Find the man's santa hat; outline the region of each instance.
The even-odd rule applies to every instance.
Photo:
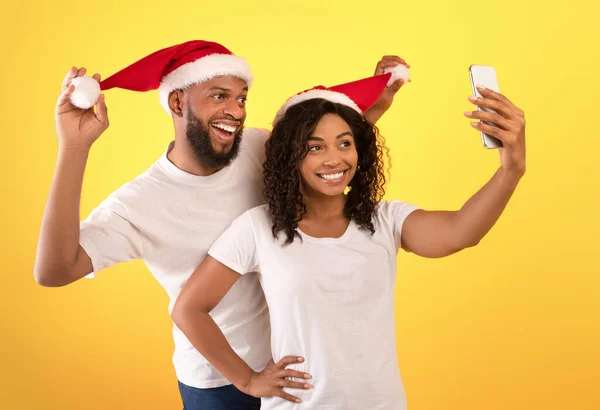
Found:
[[[290,107],[302,102],[313,99],[323,99],[348,106],[361,114],[368,110],[378,99],[388,85],[390,85],[399,78],[405,78],[406,67],[399,65],[400,66],[386,68],[385,74],[365,78],[355,81],[330,87],[320,85],[301,92],[289,98],[278,111],[273,122],[274,125],[282,118]]]
[[[101,92],[112,88],[119,88],[141,92],[158,89],[161,104],[166,112],[170,114],[168,98],[170,92],[179,89],[184,89],[190,86],[221,76],[230,76],[237,77],[245,81],[250,88],[253,78],[249,65],[243,58],[235,55],[225,47],[217,43],[199,40],[193,40],[157,51],[134,63],[104,80],[100,84],[89,77],[79,77],[73,80],[76,88],[71,96],[71,102],[81,108],[88,108],[95,104]]]

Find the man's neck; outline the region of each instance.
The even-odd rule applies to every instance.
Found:
[[[205,165],[198,159],[187,142],[178,141],[176,140],[171,150],[167,154],[167,158],[178,168],[193,175],[202,176],[208,176],[220,171],[223,167],[212,168]]]

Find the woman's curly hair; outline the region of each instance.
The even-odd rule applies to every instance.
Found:
[[[286,234],[285,244],[291,244],[296,236],[301,237],[297,231],[298,223],[307,211],[300,190],[300,166],[308,151],[308,137],[313,133],[322,117],[328,114],[335,114],[341,117],[350,127],[354,136],[355,146],[358,153],[358,161],[355,174],[350,184],[344,211],[347,218],[358,224],[360,229],[374,233],[373,217],[378,203],[384,193],[385,173],[383,157],[387,150],[377,128],[350,107],[323,99],[310,99],[290,107],[282,118],[277,121],[270,137],[266,144],[266,160],[264,164],[264,193],[273,222],[272,233],[276,239],[280,230]]]

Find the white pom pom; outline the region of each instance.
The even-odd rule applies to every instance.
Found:
[[[385,74],[391,71],[392,75],[387,84],[388,88],[392,84],[397,80],[401,78],[406,82],[408,82],[410,78],[409,71],[407,67],[401,64],[396,65],[398,66],[390,67],[386,67],[384,70],[384,74]]]
[[[101,93],[99,82],[88,76],[75,77],[71,82],[71,84],[75,85],[75,89],[70,96],[71,103],[78,108],[87,109],[93,106],[97,101]]]

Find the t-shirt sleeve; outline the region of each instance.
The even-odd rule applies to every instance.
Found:
[[[86,277],[94,277],[97,272],[118,263],[142,258],[143,252],[143,242],[141,233],[130,221],[126,209],[118,200],[111,196],[91,212],[89,216],[80,224],[80,238],[79,243],[91,259],[94,271]]]
[[[270,136],[270,132],[268,130],[260,128],[249,128],[244,131],[244,137],[242,137],[246,139],[246,146],[249,150],[249,157],[256,163],[257,163],[261,168],[265,160],[265,144]]]
[[[258,270],[258,261],[256,241],[251,216],[246,212],[234,220],[230,226],[220,236],[213,244],[208,253],[212,257],[240,274],[244,274]]]
[[[383,207],[382,211],[392,227],[396,249],[400,248],[402,244],[401,240],[403,224],[408,216],[413,212],[421,208],[412,204],[394,200],[387,202],[382,202]]]

